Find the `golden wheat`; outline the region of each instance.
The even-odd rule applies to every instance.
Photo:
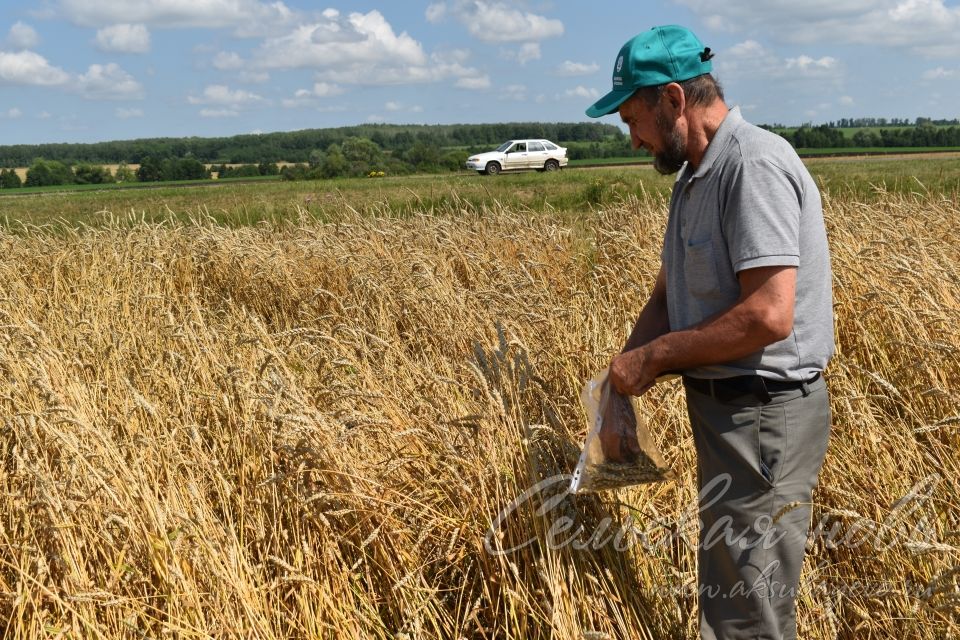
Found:
[[[694,452],[678,383],[660,385],[640,401],[678,479],[601,496],[565,496],[551,477],[572,471],[587,424],[578,403],[579,387],[618,351],[655,277],[665,213],[662,198],[630,196],[574,223],[559,216],[454,203],[432,215],[362,217],[347,210],[327,224],[293,210],[289,222],[228,230],[209,222],[117,223],[97,229],[38,227],[0,236],[0,373],[3,377],[0,485],[0,610],[7,637],[644,638],[692,638],[695,628],[695,531]],[[960,632],[958,584],[960,561],[960,428],[960,206],[954,198],[881,194],[869,204],[839,197],[825,200],[835,273],[838,353],[828,372],[836,425],[814,505],[815,524],[798,604],[801,638],[944,638]],[[526,501],[517,498],[545,479],[543,491]]]

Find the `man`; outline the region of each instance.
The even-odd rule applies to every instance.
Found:
[[[697,455],[701,521],[698,567],[701,639],[796,639],[795,601],[809,523],[811,494],[826,451],[831,417],[822,371],[834,351],[830,264],[820,198],[816,185],[792,148],[782,138],[745,122],[737,109],[727,109],[721,89],[710,74],[712,53],[688,29],[665,25],[638,35],[623,46],[614,64],[613,90],[586,110],[594,118],[617,111],[630,130],[633,148],[645,148],[655,157],[654,166],[662,173],[680,172],[673,188],[659,274],[622,353],[611,361],[609,378],[619,391],[640,396],[665,372],[682,372]]]

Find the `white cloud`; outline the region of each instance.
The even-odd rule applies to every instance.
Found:
[[[233,109],[211,109],[205,108],[200,110],[200,117],[211,118],[236,117],[239,116],[239,112]]]
[[[718,3],[708,0],[676,0],[702,15],[709,28],[734,32],[765,33],[771,40],[798,43],[864,44],[905,49],[932,57],[960,56],[960,39],[956,35],[960,27],[960,6],[950,6],[943,0],[808,0],[804,2],[789,0],[771,0],[762,4],[751,0],[728,0]]]
[[[422,113],[424,110],[422,106],[418,105],[414,105],[409,108],[409,111],[413,113]]]
[[[39,43],[40,39],[34,28],[20,21],[16,21],[11,27],[8,33],[7,41],[13,48],[22,49],[30,49],[36,47]]]
[[[555,74],[562,76],[571,76],[588,75],[599,71],[599,65],[595,63],[580,63],[566,60],[557,67]]]
[[[199,97],[191,96],[188,97],[188,103],[193,104],[224,105],[233,107],[235,109],[240,106],[263,102],[265,100],[260,95],[243,90],[231,90],[227,85],[208,85],[204,90],[203,95]]]
[[[382,123],[387,120],[381,115],[371,114],[365,119],[369,123]]]
[[[122,119],[139,118],[144,116],[144,112],[138,108],[121,108],[123,107],[115,109],[115,115],[118,119]]]
[[[388,111],[400,111],[403,107],[403,105],[397,102],[391,101],[385,102],[384,108]]]
[[[837,65],[836,59],[826,56],[819,59],[814,59],[805,55],[801,55],[795,58],[787,58],[785,61],[786,69],[791,70],[797,70],[807,75],[835,69]]]
[[[282,105],[286,108],[295,108],[309,106],[315,106],[319,103],[317,98],[325,98],[335,96],[342,94],[345,90],[338,85],[324,82],[317,82],[312,89],[301,89],[296,91],[293,99],[286,99],[282,100]]]
[[[565,91],[563,95],[564,98],[574,98],[572,97],[594,100],[598,99],[600,95],[599,91],[593,88],[587,88],[579,84],[577,87]]]
[[[923,72],[922,77],[925,80],[937,80],[949,78],[957,75],[957,70],[953,69],[946,69],[940,65],[939,67]]]
[[[244,63],[240,56],[235,52],[228,52],[222,51],[217,53],[213,60],[213,66],[220,70],[236,70],[244,67]]]
[[[541,52],[539,43],[533,42],[528,43],[524,43],[520,48],[515,50],[511,49],[500,49],[500,56],[506,60],[514,60],[522,65],[531,60],[541,59]]]
[[[21,118],[23,114],[20,108],[14,107],[7,110],[6,112],[0,113],[0,117],[8,119],[17,119]]]
[[[715,67],[719,75],[726,79],[750,78],[770,81],[771,80],[788,79],[793,82],[799,78],[814,79],[839,82],[844,74],[844,68],[835,58],[828,56],[817,58],[804,54],[791,58],[781,58],[772,50],[753,40],[747,40],[731,47],[718,55]]]
[[[344,93],[344,89],[338,85],[324,82],[319,82],[314,84],[312,95],[319,97],[328,97],[340,95]]]
[[[474,90],[488,89],[491,85],[489,76],[484,75],[477,77],[464,77],[460,78],[455,82],[455,86],[459,88]]]
[[[31,51],[22,51],[14,53],[0,51],[0,84],[16,84],[25,85],[56,86],[68,84],[70,78],[69,74],[63,70],[50,64],[43,56]]]
[[[434,24],[442,21],[446,13],[447,8],[445,2],[439,2],[428,5],[425,14],[427,21]]]
[[[522,102],[526,100],[526,86],[518,84],[512,84],[505,87],[499,93],[499,97],[501,100],[505,100]]]
[[[93,100],[126,100],[143,98],[143,88],[134,78],[115,63],[110,63],[105,65],[95,64],[89,66],[87,73],[79,75],[76,82],[78,89],[85,98]]]
[[[42,120],[50,119],[52,116],[49,112],[45,111],[42,111],[36,115],[36,118]]]
[[[238,73],[238,78],[241,82],[249,84],[264,84],[270,80],[270,73],[263,71],[253,71],[245,70]]]
[[[95,41],[99,50],[107,52],[142,53],[148,52],[150,48],[150,34],[144,24],[117,24],[98,30]]]
[[[98,27],[121,23],[134,23],[167,28],[232,28],[240,36],[264,35],[280,27],[295,22],[299,17],[281,1],[239,0],[151,0],[147,2],[99,2],[88,0],[59,0],[61,14],[79,25],[91,27]]]
[[[471,35],[484,42],[533,42],[562,35],[564,28],[562,21],[527,12],[522,11],[505,2],[482,0],[458,0],[450,10],[466,28]]]
[[[253,63],[263,68],[279,68],[283,69],[302,68],[343,68],[350,65],[386,66],[422,65],[428,60],[419,43],[404,32],[398,35],[377,10],[366,14],[351,13],[346,20],[337,17],[331,20],[298,26],[293,32],[283,36],[266,39],[257,52],[252,56]]]
[[[851,106],[855,104],[855,101],[853,97],[844,95],[839,98],[839,103],[844,106]]]

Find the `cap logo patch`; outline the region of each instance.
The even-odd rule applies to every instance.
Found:
[[[618,73],[621,71],[623,64],[624,59],[623,55],[620,55],[617,60],[615,67],[615,72]]]

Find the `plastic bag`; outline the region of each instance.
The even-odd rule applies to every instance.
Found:
[[[639,421],[632,397],[622,395],[607,382],[608,369],[585,384],[581,394],[581,399],[587,414],[590,426],[579,461],[571,479],[569,491],[573,493],[594,492],[671,479],[673,475],[643,420]]]

